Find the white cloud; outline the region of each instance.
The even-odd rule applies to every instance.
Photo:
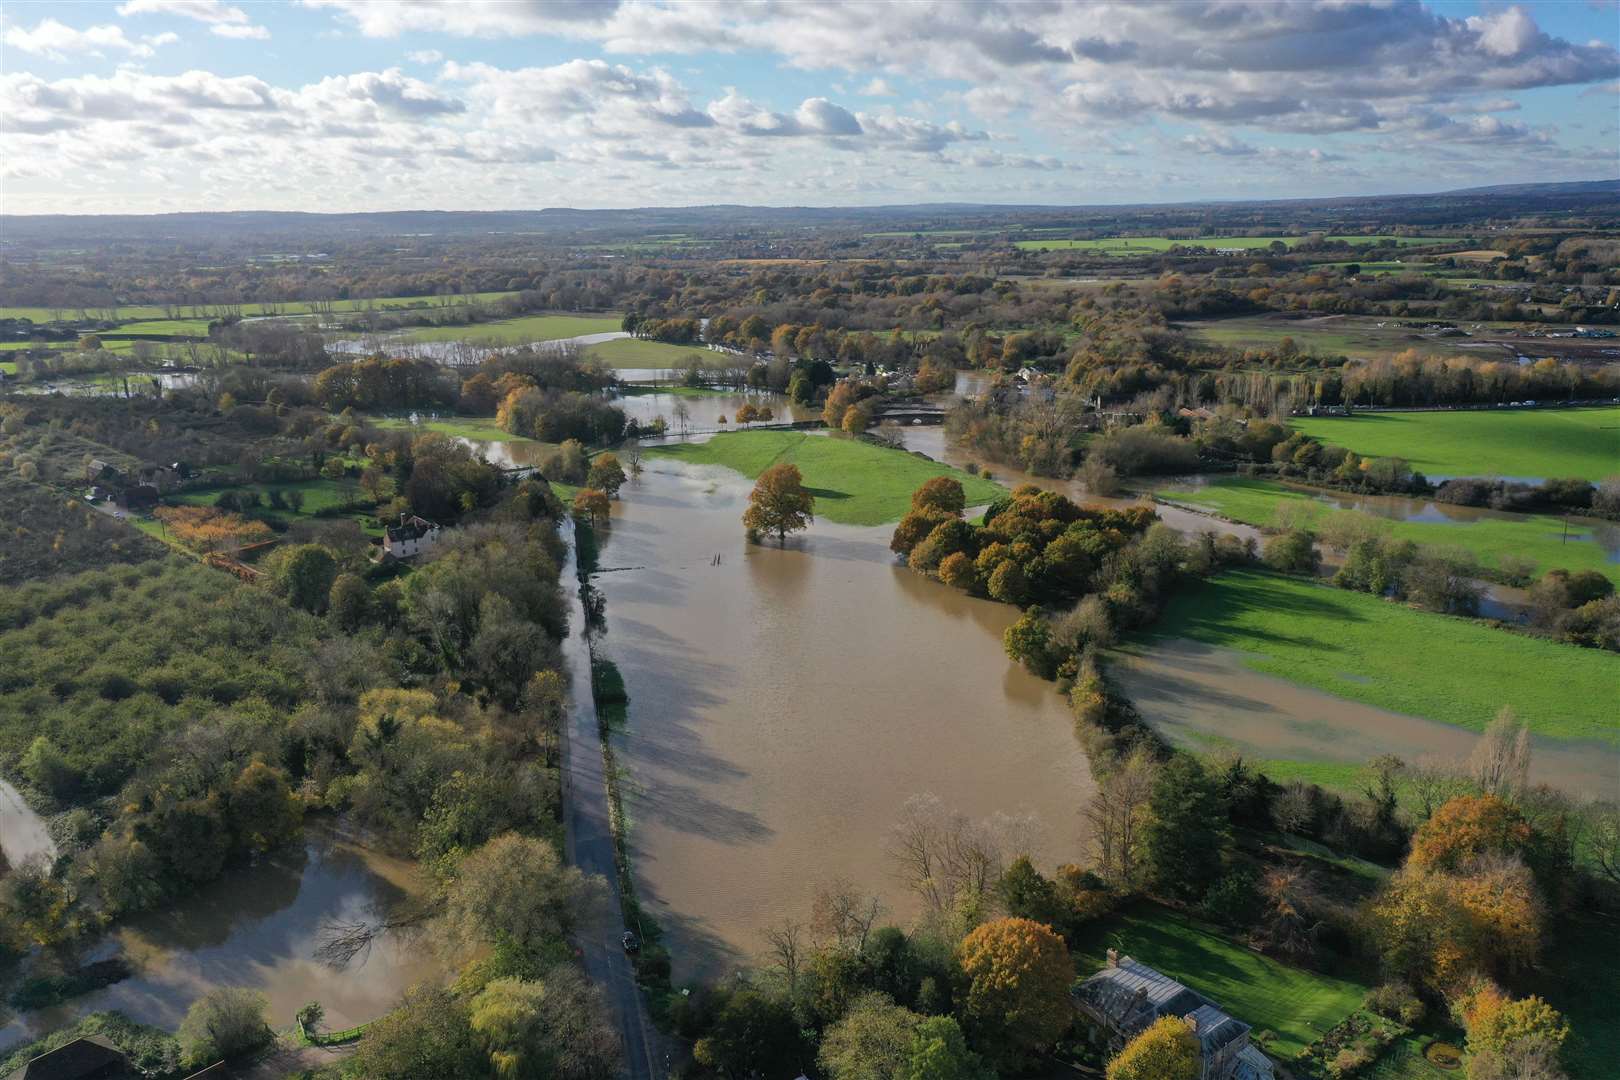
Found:
[[[179,40],[174,34],[162,34],[136,41],[127,38],[121,27],[109,24],[91,26],[82,30],[70,27],[54,19],[46,18],[30,30],[20,26],[7,26],[3,39],[5,45],[23,52],[62,62],[71,54],[105,55],[107,51],[119,51],[138,58],[152,57],[155,47]]]
[[[405,57],[413,63],[424,64],[433,64],[443,60],[444,56],[438,49],[408,51]]]
[[[887,97],[896,96],[896,91],[888,81],[881,77],[874,77],[856,92],[862,95],[872,97]]]
[[[226,4],[221,0],[128,0],[117,8],[117,13],[125,18],[140,15],[160,15],[184,18],[210,25],[210,33],[226,38],[264,40],[271,36],[267,27],[252,24],[250,16],[242,8]]]

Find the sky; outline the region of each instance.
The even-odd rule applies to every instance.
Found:
[[[0,7],[0,213],[142,213],[200,210],[530,209],[742,204],[836,206],[953,202],[1092,204],[1426,192],[1494,183],[1620,178],[1620,5],[1613,0],[1521,4],[1395,1],[1130,3],[975,0],[954,3],[629,0],[390,0],[4,2]]]

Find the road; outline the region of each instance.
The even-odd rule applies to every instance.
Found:
[[[603,989],[617,1018],[625,1052],[625,1074],[633,1080],[652,1080],[668,1076],[666,1046],[647,1014],[645,998],[635,981],[633,966],[620,945],[623,927],[602,753],[591,680],[589,651],[584,637],[585,619],[576,584],[573,543],[561,580],[571,599],[570,638],[563,644],[572,682],[572,702],[562,741],[562,797],[565,833],[565,858],[585,873],[600,876],[606,882],[608,898],[581,929],[577,940],[586,974]]]

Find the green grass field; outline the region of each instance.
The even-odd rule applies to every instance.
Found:
[[[444,297],[431,296],[336,300],[330,301],[330,310],[338,313],[372,309],[391,310],[431,309],[446,306],[458,306],[467,301],[478,302],[492,300],[515,294],[505,291],[493,291],[468,295]],[[59,317],[72,321],[79,320],[82,310],[87,317],[100,320],[110,310],[99,307],[86,308],[0,307],[0,318],[26,318],[36,323],[50,322]],[[288,301],[243,304],[238,307],[243,316],[311,314],[325,301]],[[156,305],[134,305],[110,309],[112,321],[160,320],[167,318],[164,308]],[[180,305],[182,317],[207,319],[218,316],[224,305]]]
[[[1388,356],[1410,349],[1424,355],[1451,356],[1460,352],[1451,339],[1426,337],[1419,331],[1387,321],[1380,327],[1377,319],[1357,316],[1324,316],[1301,319],[1282,319],[1266,316],[1241,316],[1230,318],[1187,321],[1181,325],[1196,339],[1232,348],[1274,349],[1286,338],[1292,339],[1301,352],[1334,357],[1368,358]]]
[[[428,421],[412,424],[408,418],[393,417],[373,421],[378,428],[389,429],[437,432],[454,437],[478,441],[523,442],[536,441],[509,433],[497,426],[493,417],[459,417]]]
[[[1593,481],[1620,474],[1620,408],[1592,408],[1359,414],[1349,418],[1297,419],[1292,426],[1326,443],[1347,447],[1364,456],[1405,458],[1414,469],[1433,476],[1581,477]]]
[[[1572,524],[1565,543],[1563,520],[1555,515],[1510,515],[1444,522],[1388,522],[1392,536],[1424,545],[1462,547],[1474,553],[1483,565],[1496,567],[1503,556],[1517,556],[1534,561],[1537,576],[1551,569],[1596,570],[1620,584],[1620,564],[1609,559],[1606,549],[1591,540],[1593,529]],[[1202,487],[1182,489],[1170,488],[1154,491],[1154,497],[1207,510],[1231,520],[1262,527],[1273,523],[1279,506],[1304,507],[1323,516],[1336,512],[1334,505],[1323,500],[1339,493],[1318,493],[1284,486],[1273,481],[1223,476]]]
[[[1613,960],[1620,955],[1620,921],[1611,915],[1582,913],[1570,916],[1544,956],[1531,988],[1566,1015],[1574,1032],[1563,1050],[1565,1063],[1576,1080],[1603,1080],[1614,1077],[1615,1062],[1620,1061],[1620,972]]]
[[[815,496],[815,515],[840,524],[877,525],[898,521],[909,509],[912,492],[925,480],[945,474],[962,482],[969,506],[988,503],[1007,493],[1001,485],[902,451],[890,450],[847,437],[813,435],[792,431],[752,431],[717,435],[705,442],[648,447],[648,457],[663,457],[689,464],[724,466],[754,479],[772,465],[785,462],[797,465]]]
[[[160,319],[130,322],[119,325],[116,330],[103,331],[101,335],[122,335],[177,336],[207,338],[210,319],[198,318],[196,319]]]
[[[1065,239],[1020,240],[1015,243],[1020,249],[1041,251],[1062,250],[1082,250],[1114,254],[1137,254],[1163,252],[1175,245],[1208,247],[1213,250],[1235,248],[1255,249],[1268,247],[1272,242],[1281,241],[1291,247],[1305,237],[1273,236],[1210,237],[1182,239],[1155,236],[1151,237],[1117,237],[1085,240]],[[1404,237],[1349,235],[1333,235],[1325,239],[1359,245],[1390,244],[1405,247],[1455,242],[1459,237]]]
[[[1477,622],[1418,611],[1366,594],[1258,571],[1233,571],[1176,593],[1155,629],[1155,638],[1183,638],[1242,651],[1246,667],[1348,699],[1481,732],[1503,705],[1510,705],[1538,736],[1620,746],[1620,720],[1613,706],[1615,686],[1620,684],[1620,660],[1611,654],[1503,631]]]
[[[1277,1036],[1268,1049],[1285,1063],[1356,1009],[1368,988],[1356,982],[1315,973],[1281,963],[1233,942],[1214,929],[1171,910],[1145,903],[1084,927],[1074,952],[1079,977],[1087,977],[1106,963],[1106,950],[1111,947],[1174,978],[1203,995],[1259,1033],[1269,1030]]]
[[[564,339],[579,336],[620,330],[622,319],[617,315],[533,315],[516,318],[464,325],[414,328],[403,333],[403,341],[410,342],[464,341],[513,345]]]
[[[635,338],[623,338],[591,345],[585,350],[588,357],[600,360],[611,367],[638,369],[686,368],[694,357],[704,360],[716,357],[699,345],[677,345]]]

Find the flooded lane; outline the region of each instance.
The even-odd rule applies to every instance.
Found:
[[[890,529],[841,527],[820,521],[785,548],[747,545],[739,519],[748,487],[734,474],[657,462],[622,490],[595,580],[606,600],[607,631],[598,649],[621,667],[631,700],[629,729],[618,739],[635,872],[642,898],[667,930],[679,978],[722,973],[758,955],[764,930],[785,918],[806,919],[816,887],[842,877],[882,895],[893,917],[906,922],[917,910],[885,854],[887,835],[909,796],[930,792],[974,818],[1033,812],[1043,825],[1033,854],[1042,866],[1085,857],[1080,810],[1093,787],[1060,694],[1006,661],[999,638],[1017,610],[963,595],[898,567],[887,548]]]
[[[1381,754],[1393,753],[1408,761],[1428,757],[1457,762],[1465,760],[1478,740],[1476,732],[1351,701],[1249,669],[1239,651],[1182,640],[1157,642],[1138,655],[1121,655],[1111,669],[1121,686],[1146,719],[1177,744],[1205,749],[1228,745],[1253,758],[1362,764]],[[1531,778],[1587,798],[1613,798],[1620,783],[1620,752],[1605,746],[1535,739]]]
[[[56,1007],[25,1014],[0,1027],[0,1047],[28,1040],[95,1010],[118,1009],[138,1021],[174,1029],[193,1000],[216,987],[239,986],[260,990],[268,997],[271,1026],[289,1025],[298,1007],[312,999],[324,1004],[328,1030],[346,1028],[381,1016],[412,983],[448,979],[453,966],[414,934],[385,935],[343,970],[323,966],[314,956],[325,925],[376,920],[422,885],[413,864],[360,847],[320,823],[308,825],[304,843],[231,873],[225,879],[164,910],[135,917],[119,927],[91,958],[122,954],[136,970],[131,978]]]

